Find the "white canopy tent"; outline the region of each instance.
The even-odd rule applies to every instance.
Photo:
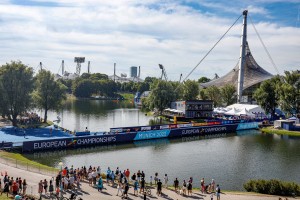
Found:
[[[258,105],[246,104],[234,104],[229,106],[228,106],[225,108],[219,108],[219,107],[214,109],[214,113],[229,115],[240,116],[242,115],[247,116],[254,117],[258,114],[263,115],[265,115],[265,113],[263,109]]]

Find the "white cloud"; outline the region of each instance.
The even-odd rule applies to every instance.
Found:
[[[86,61],[91,60],[92,72],[99,72],[109,74],[113,74],[113,63],[117,62],[117,73],[129,72],[129,66],[141,66],[142,77],[151,76],[159,77],[158,62],[164,65],[171,79],[178,80],[180,74],[187,75],[191,70],[214,44],[233,22],[236,19],[228,19],[209,14],[204,14],[196,11],[189,7],[166,1],[162,4],[157,0],[149,0],[141,2],[135,1],[103,1],[89,0],[84,3],[80,0],[74,1],[64,0],[60,1],[53,0],[49,2],[59,3],[62,7],[51,7],[4,5],[0,5],[0,29],[1,51],[0,64],[14,60],[20,60],[35,68],[41,60],[46,67],[57,74],[62,59],[66,64],[68,70],[74,72],[76,68],[72,58],[76,56],[86,56]],[[256,26],[276,63],[281,69],[290,70],[298,68],[300,61],[299,55],[300,49],[299,28],[281,27],[275,24],[261,22]],[[196,79],[200,76],[212,77],[216,73],[223,75],[232,69],[237,62],[239,55],[241,20],[199,67],[190,78]],[[275,73],[252,28],[249,23],[249,33],[248,40],[253,54],[260,65],[270,72]],[[260,7],[248,6],[249,10],[262,14],[268,12]],[[86,71],[86,62],[81,71]]]

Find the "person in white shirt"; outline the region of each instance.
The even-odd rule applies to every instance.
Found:
[[[168,186],[168,178],[167,174],[165,174],[164,178],[165,184],[166,189]]]
[[[88,173],[88,175],[89,185],[92,186],[92,177],[93,179],[92,175],[92,171]]]
[[[74,176],[70,176],[69,180],[70,184],[70,188],[73,189],[74,185],[74,180],[75,182]]]

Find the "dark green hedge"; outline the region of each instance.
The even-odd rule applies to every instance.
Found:
[[[244,184],[244,188],[249,192],[255,192],[259,193],[275,195],[292,196],[300,196],[300,186],[297,184],[293,182],[286,182],[273,179],[269,180],[262,180],[258,179],[260,180],[251,180]]]

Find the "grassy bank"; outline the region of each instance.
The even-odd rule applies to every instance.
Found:
[[[44,165],[34,161],[28,159],[21,154],[19,153],[14,152],[0,151],[0,158],[4,160],[4,162],[9,162],[10,164],[26,166],[26,167],[31,169],[33,168],[44,171],[49,172],[54,172],[54,173],[58,172],[58,169]]]
[[[298,131],[290,131],[282,129],[276,129],[272,127],[266,127],[259,129],[264,133],[271,134],[286,135],[291,136],[300,137],[300,132]]]
[[[117,93],[120,95],[125,99],[123,100],[133,100],[135,96],[135,94],[131,93]]]
[[[3,193],[1,197],[0,195],[0,200],[9,200],[13,199],[13,196],[12,198],[10,194],[9,197],[6,197],[6,193]]]

